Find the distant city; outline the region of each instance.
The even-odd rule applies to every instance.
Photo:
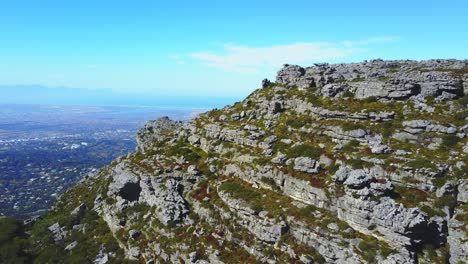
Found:
[[[13,216],[19,218],[26,218],[40,215],[50,208],[57,197],[70,187],[77,183],[84,175],[110,163],[114,159],[133,150],[136,146],[135,139],[136,132],[141,128],[146,121],[162,116],[167,116],[177,120],[186,120],[206,110],[200,109],[175,109],[151,107],[118,107],[96,106],[12,105],[0,105],[0,215]]]

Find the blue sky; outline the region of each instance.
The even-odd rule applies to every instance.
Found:
[[[264,77],[273,78],[283,63],[294,63],[306,66],[316,62],[349,62],[375,58],[391,59],[468,58],[468,5],[467,1],[344,1],[228,1],[143,1],[87,1],[31,1],[16,0],[0,2],[0,85],[36,85],[109,90],[137,94],[235,97],[241,98],[257,88]]]

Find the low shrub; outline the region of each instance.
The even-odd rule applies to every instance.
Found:
[[[460,140],[460,138],[455,135],[444,135],[442,138],[442,142],[440,146],[440,149],[443,150],[449,150],[456,146]]]
[[[290,158],[305,157],[309,157],[313,159],[319,159],[320,155],[321,155],[322,151],[318,146],[314,146],[306,143],[307,144],[298,145],[287,149],[286,153]]]

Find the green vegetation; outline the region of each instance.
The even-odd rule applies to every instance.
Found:
[[[456,200],[454,196],[450,195],[446,195],[439,198],[434,201],[434,206],[437,208],[452,207],[456,204]]]
[[[183,156],[186,160],[187,161],[192,164],[197,164],[197,163],[201,158],[203,154],[199,153],[202,151],[195,151],[190,147],[186,145],[188,144],[182,141],[178,141],[175,145],[169,147],[166,154],[169,156],[179,157]]]
[[[442,138],[442,142],[440,148],[442,150],[448,151],[454,148],[458,143],[461,139],[455,135],[444,135]]]
[[[400,186],[397,185],[395,188],[394,197],[396,201],[401,203],[406,206],[404,207],[411,208],[416,207],[428,200],[428,195],[426,192],[416,189],[411,188],[407,188]]]
[[[356,77],[358,78],[354,78],[351,82],[360,82],[365,81],[365,78],[363,77]]]
[[[347,164],[348,164],[354,169],[363,169],[365,164],[365,162],[359,159],[352,159],[348,161],[347,160]]]
[[[264,210],[263,202],[259,193],[249,188],[244,187],[240,182],[229,181],[222,184],[219,189],[230,194],[233,199],[239,199],[250,202],[249,203],[250,208],[257,212]]]
[[[395,253],[395,250],[391,249],[386,243],[376,240],[378,239],[372,238],[367,238],[363,240],[358,244],[359,253],[361,251],[361,255],[366,262],[367,260],[367,263],[375,263],[376,261],[376,257],[378,252],[385,258],[389,256],[390,254]]]
[[[341,125],[342,130],[345,131],[349,131],[359,129],[366,129],[366,125],[362,123],[354,122],[343,122]]]
[[[0,263],[30,263],[32,260],[32,256],[30,252],[30,245],[25,232],[25,228],[20,221],[9,218],[0,218]]]
[[[350,91],[346,91],[343,95],[344,98],[354,98],[355,96],[355,94],[354,93]]]
[[[463,95],[465,96],[460,97],[457,101],[461,106],[465,106],[468,105],[468,95]]]
[[[287,148],[286,154],[291,158],[295,158],[303,156],[304,157],[309,157],[313,159],[318,159],[323,151],[317,146],[311,145],[312,144],[304,143],[306,144],[297,145],[288,149]]]
[[[277,191],[280,190],[280,189],[276,183],[275,183],[274,179],[266,177],[262,176],[264,177],[261,177],[260,181],[266,184],[272,188],[272,189]]]
[[[412,161],[408,162],[407,165],[415,169],[421,169],[426,168],[430,169],[434,171],[437,171],[437,167],[434,163],[434,162],[428,159],[422,157],[418,157]]]
[[[360,144],[361,143],[357,140],[354,139],[350,141],[343,146],[342,151],[347,152],[353,152],[357,150]]]

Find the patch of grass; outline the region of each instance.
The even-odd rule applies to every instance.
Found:
[[[321,155],[322,151],[318,146],[314,146],[310,144],[306,143],[304,144],[295,146],[288,149],[287,148],[286,154],[291,158],[304,157],[308,157],[314,159],[319,159],[320,155]]]
[[[454,114],[454,118],[459,121],[465,121],[468,117],[468,110],[461,110],[463,111],[459,111]],[[463,106],[465,107],[468,103]]]
[[[274,180],[274,179],[266,177],[262,176],[264,177],[261,177],[260,181],[268,185],[269,186],[274,190],[280,190],[280,189]]]
[[[354,78],[354,79],[350,81],[353,82],[360,82],[365,81],[365,78],[363,77],[356,77],[358,78]]]
[[[357,140],[354,139],[350,141],[343,146],[342,151],[347,152],[352,152],[356,151],[359,146],[360,146],[360,142]]]
[[[384,138],[388,138],[389,137],[394,133],[395,129],[395,122],[393,121],[386,121],[381,124],[381,129],[382,135]]]
[[[396,199],[396,201],[401,203],[406,206],[404,207],[411,208],[420,206],[421,203],[427,201],[429,195],[425,192],[417,189],[410,188],[406,188],[401,186],[397,186],[396,185],[394,194],[393,194]]]
[[[419,157],[416,158],[416,159],[405,164],[415,169],[421,169],[426,168],[430,169],[434,171],[437,171],[437,168],[435,164],[430,160],[425,158]]]
[[[453,149],[458,143],[461,139],[455,135],[444,135],[442,138],[442,142],[439,148],[442,150],[446,150],[447,151]]]
[[[437,208],[452,207],[456,204],[456,200],[454,196],[450,195],[446,195],[439,198],[434,201],[434,206]]]
[[[341,129],[344,131],[349,131],[359,129],[366,129],[366,125],[365,124],[350,122],[343,122],[341,125]]]
[[[312,124],[314,121],[314,120],[311,116],[305,115],[295,115],[293,116],[288,116],[284,122],[287,126],[294,127],[292,128],[298,129],[304,126]]]
[[[363,240],[359,243],[358,247],[362,254],[363,259],[369,263],[374,263],[376,259],[378,247],[377,244],[371,242],[367,242]]]
[[[464,106],[468,105],[468,95],[463,95],[465,96],[460,97],[457,101],[460,105]]]
[[[368,97],[363,100],[365,104],[366,103],[373,103],[378,101],[378,98],[374,96],[369,96],[371,97]]]
[[[353,169],[363,169],[364,167],[365,162],[359,159],[352,159],[347,162]]]
[[[354,93],[350,91],[346,91],[343,95],[344,98],[354,98],[355,96],[355,94]]]
[[[423,205],[419,208],[424,212],[430,217],[439,216],[444,217],[446,216],[444,212],[438,209],[436,209],[430,206],[426,205]]]
[[[230,194],[232,198],[237,199],[248,200],[252,200],[258,198],[259,194],[249,188],[244,187],[243,185],[237,182],[233,181],[229,181],[224,183],[219,187],[220,191],[222,191],[226,192]]]

